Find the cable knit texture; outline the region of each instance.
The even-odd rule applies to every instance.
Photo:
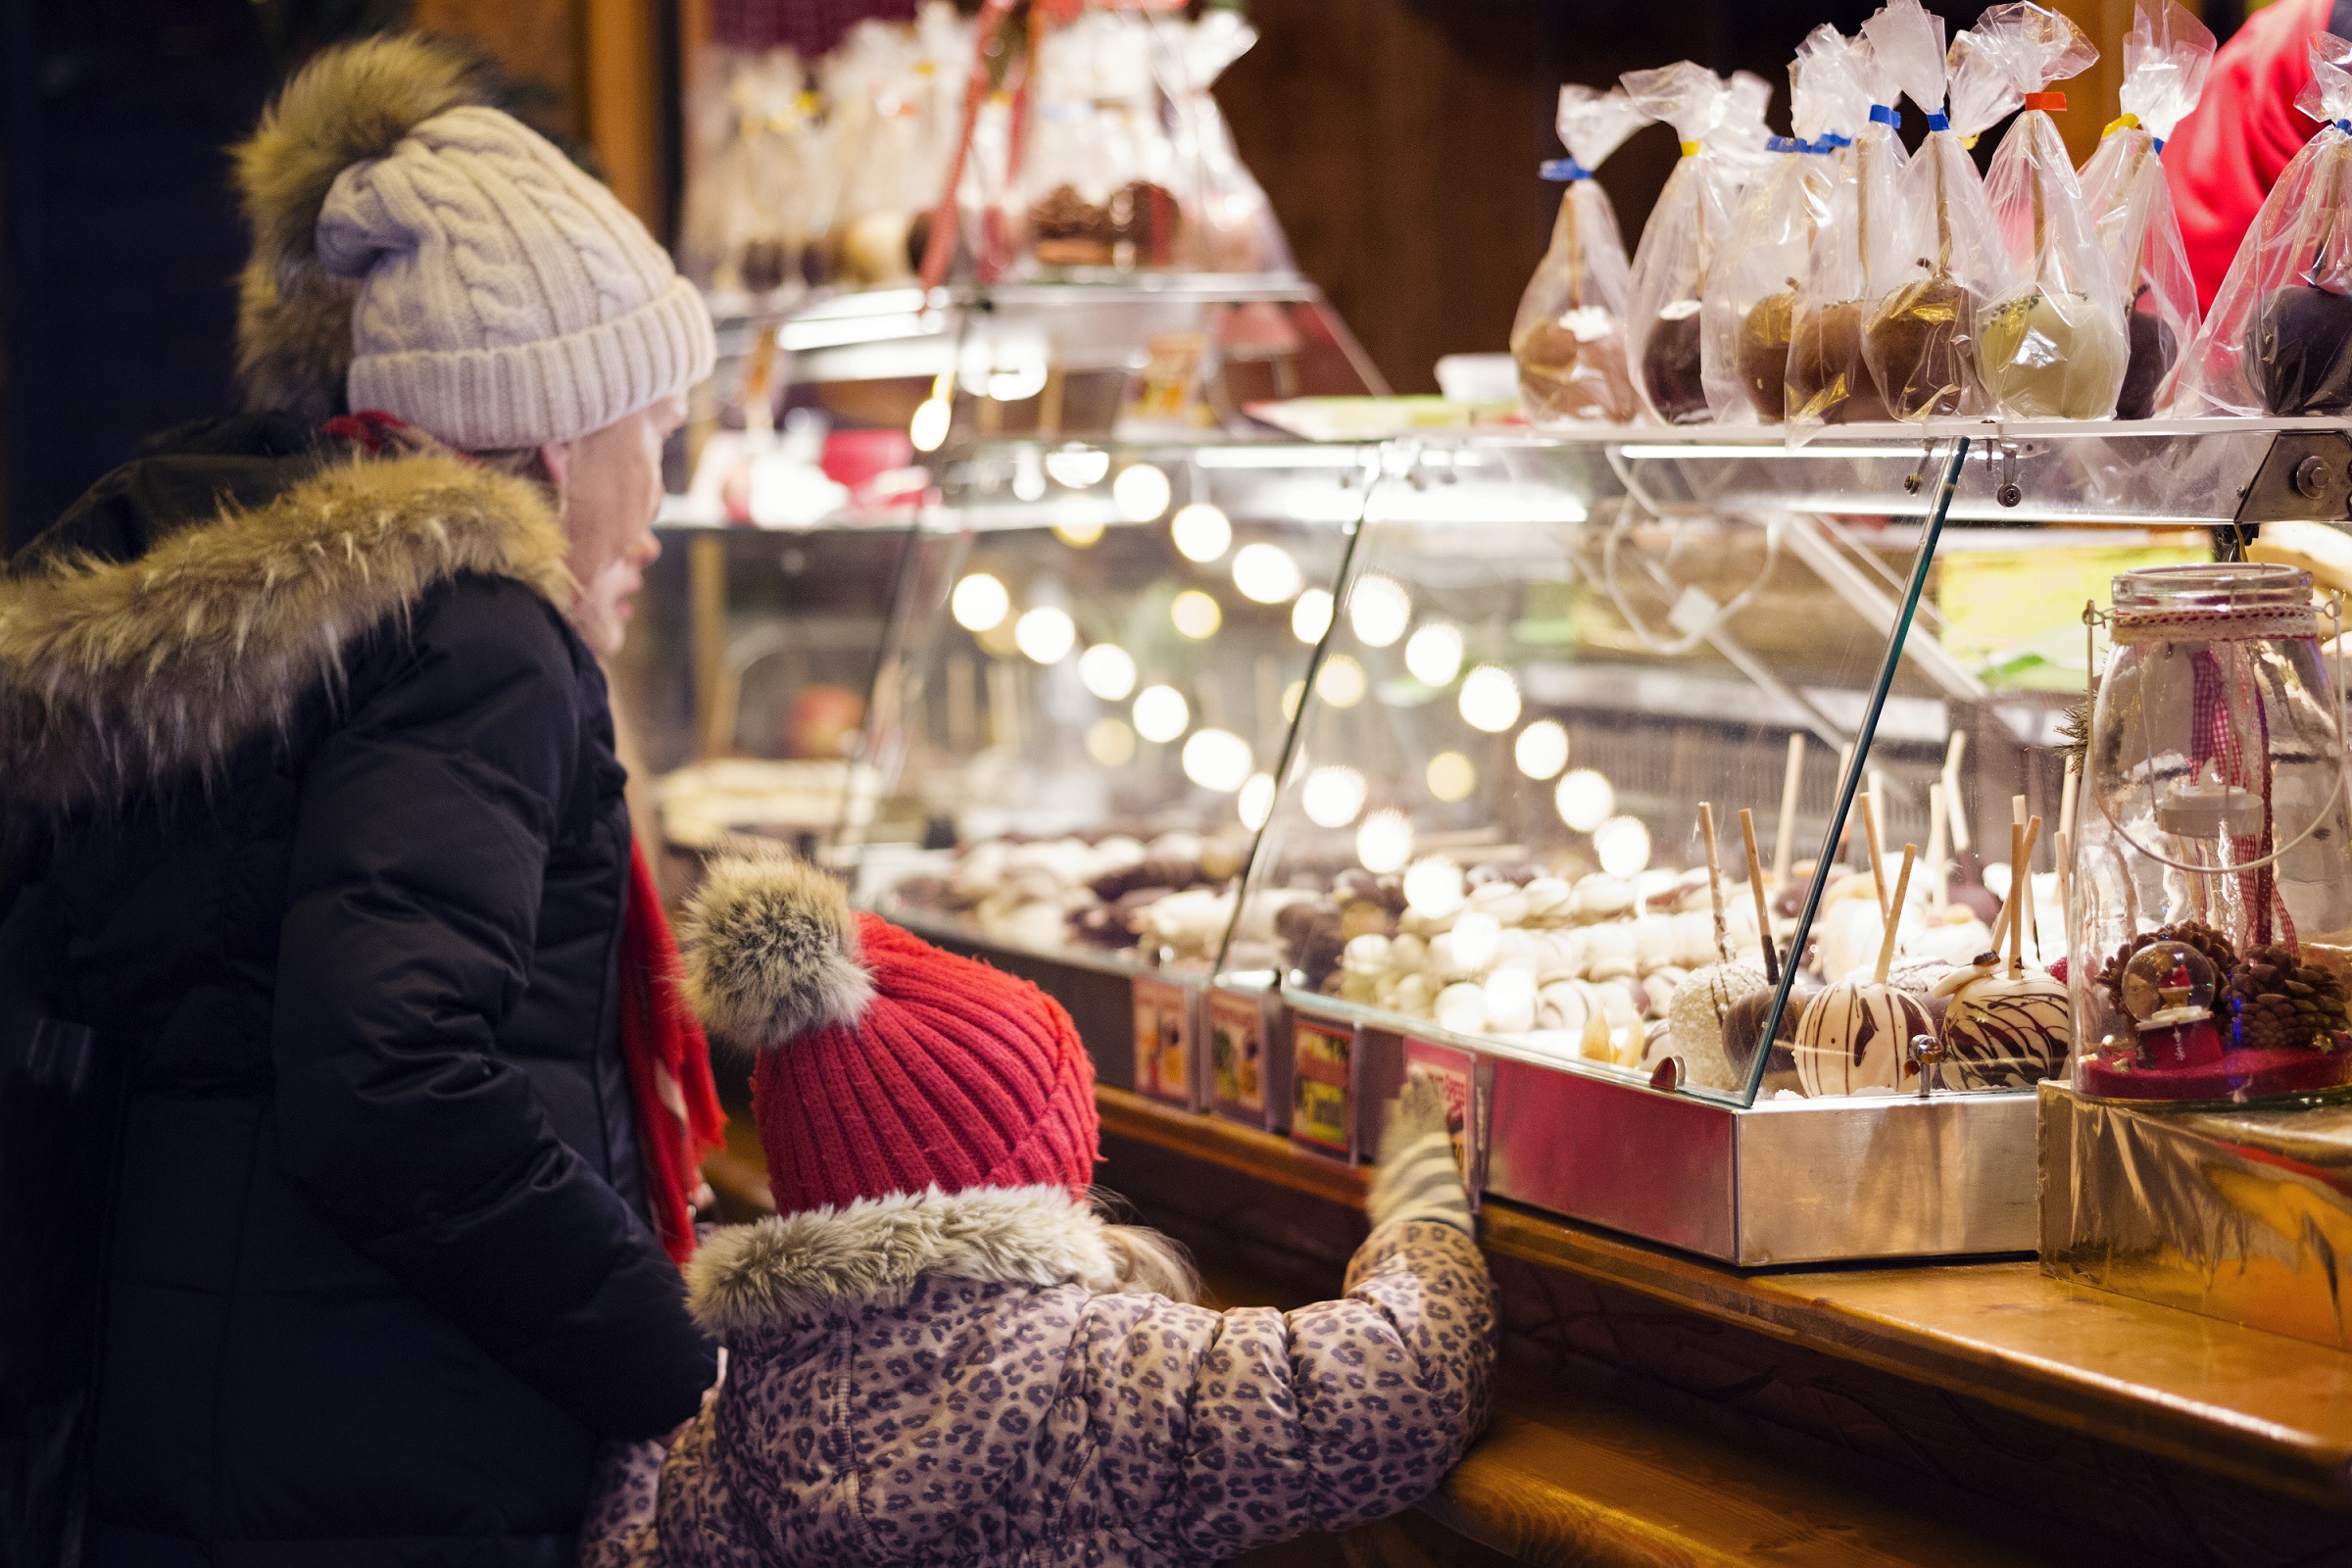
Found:
[[[1091,1063],[1068,1014],[1035,986],[971,959],[946,953],[869,913],[857,916],[857,947],[872,992],[853,1022],[823,1022],[761,1055],[753,1079],[754,1110],[776,1204],[785,1213],[898,1194],[1036,1186],[1087,1189],[1100,1153]]]
[[[317,221],[317,254],[327,274],[361,280],[352,319],[354,353],[347,387],[351,408],[385,410],[467,450],[537,446],[586,435],[705,378],[715,357],[708,310],[636,219],[547,140],[499,110],[467,104],[423,120],[383,157],[352,163],[335,177]]]

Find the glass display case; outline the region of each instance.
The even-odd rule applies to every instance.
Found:
[[[943,466],[943,503],[926,514],[909,551],[875,689],[865,760],[842,838],[860,901],[927,935],[1031,976],[1070,1006],[1096,1051],[1102,1080],[1190,1104],[1209,1097],[1202,987],[1234,928],[1237,886],[1274,795],[1274,781],[1379,454],[1373,447],[1284,443],[1116,446],[1013,440],[978,443]],[[1231,934],[1240,950],[1274,950],[1274,930],[1245,922]]]
[[[2082,701],[2094,634],[2083,613],[2117,572],[2212,561],[2217,526],[2344,508],[2339,466],[2317,497],[2276,484],[2318,433],[2236,425],[2132,435],[1985,424],[1837,437],[1794,448],[1705,433],[1602,431],[1584,438],[1430,441],[1386,452],[1243,901],[1238,929],[1276,929],[1275,961],[1236,939],[1211,996],[1274,1004],[1293,1066],[1292,1135],[1340,1153],[1367,1149],[1377,1106],[1410,1061],[1453,1077],[1489,1191],[1741,1263],[2030,1250],[2034,1243],[2034,1086],[2067,1073],[2072,1043],[2059,850],[2073,806],[2066,712]]]

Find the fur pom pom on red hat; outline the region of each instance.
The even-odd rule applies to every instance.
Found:
[[[1067,1012],[1033,985],[973,960],[944,952],[871,914],[855,913],[834,878],[781,854],[720,858],[687,906],[684,929],[690,1000],[712,1037],[760,1053],[753,1080],[754,1111],[779,1211],[790,1212],[902,1193],[1051,1185],[1084,1193],[1100,1156],[1091,1064]]]

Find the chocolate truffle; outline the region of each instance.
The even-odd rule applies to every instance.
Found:
[[[1905,285],[1883,300],[1867,327],[1867,341],[1888,409],[1897,418],[1919,418],[1960,413],[1965,400],[1969,377],[1966,356],[1974,325],[1974,303],[1968,291],[1948,276],[1938,274]]]
[[[1741,387],[1760,419],[1769,423],[1781,422],[1786,416],[1794,293],[1787,289],[1759,300],[1744,316],[1736,352],[1736,368]]]
[[[2150,418],[2154,414],[2156,398],[2179,356],[2178,339],[2168,324],[2152,312],[2134,311],[2128,314],[2129,355],[2127,368],[2115,413],[2116,418],[2134,420]]]
[[[2314,286],[2293,283],[2266,294],[2255,311],[2248,341],[2251,377],[2270,414],[2282,416],[2337,414],[2352,406],[2352,298]]]
[[[1686,298],[1666,305],[1651,324],[1642,355],[1643,386],[1656,413],[1669,423],[1689,423],[1706,418],[1708,411],[1702,375],[1700,301]]]

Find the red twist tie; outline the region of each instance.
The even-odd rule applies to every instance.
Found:
[[[2025,94],[2024,106],[2025,111],[2064,112],[2068,106],[2064,91],[2049,90]]]

